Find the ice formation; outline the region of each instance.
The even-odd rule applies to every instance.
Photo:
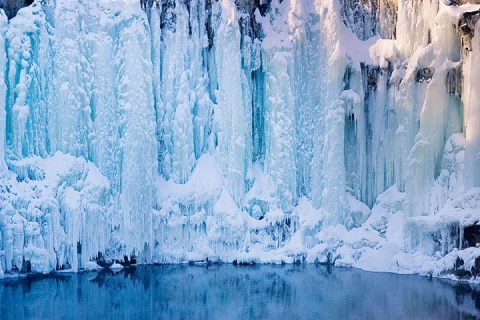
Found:
[[[131,254],[144,263],[221,261],[232,262],[325,262],[376,270],[441,274],[460,267],[455,259],[462,259],[464,272],[480,271],[479,227],[480,215],[480,95],[478,91],[480,55],[480,4],[438,1],[272,0],[192,0],[106,1],[36,1],[9,20],[0,9],[0,274],[22,271],[48,272],[60,269],[87,269],[100,254],[116,260]]]

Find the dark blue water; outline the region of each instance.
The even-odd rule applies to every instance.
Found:
[[[413,276],[366,272],[354,269],[332,268],[312,265],[302,266],[273,266],[237,267],[230,265],[208,266],[149,266],[126,269],[116,273],[106,269],[100,272],[5,280],[0,281],[0,319],[228,319],[438,319],[469,319],[480,318],[480,296],[477,290],[469,285],[448,283],[444,281]]]

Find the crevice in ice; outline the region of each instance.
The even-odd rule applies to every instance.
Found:
[[[452,94],[461,99],[462,95],[463,85],[463,75],[462,64],[460,63],[459,65],[453,68],[448,69],[447,74],[445,79],[447,91],[448,94]]]
[[[461,248],[476,247],[480,246],[480,226],[477,220],[473,225],[467,226],[463,229],[463,242]]]

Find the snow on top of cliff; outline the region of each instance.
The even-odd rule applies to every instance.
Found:
[[[369,49],[370,56],[373,61],[375,65],[379,65],[382,68],[388,68],[388,61],[395,61],[398,55],[398,50],[395,44],[395,40],[385,39],[378,39]]]
[[[378,36],[370,38],[366,40],[361,40],[353,33],[351,29],[347,27],[342,23],[341,25],[340,42],[340,47],[343,52],[355,62],[359,63],[364,62],[368,64],[372,64],[373,58],[370,51],[373,46],[376,46],[377,48],[381,48],[382,52],[387,53],[390,55],[393,54],[391,45],[387,42],[383,42]]]

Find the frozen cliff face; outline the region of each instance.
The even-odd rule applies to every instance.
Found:
[[[478,78],[480,6],[472,3],[453,5],[435,1],[374,1],[227,0],[65,1],[35,2],[10,20],[0,11],[0,57],[0,251],[0,272],[11,272],[27,265],[35,271],[88,268],[99,253],[111,260],[134,254],[140,262],[229,261],[298,262],[326,262],[378,270],[441,273],[457,250],[475,245],[478,200],[480,139],[478,127]],[[477,254],[472,248],[461,257]]]
[[[51,251],[59,254],[49,254],[47,266],[71,265],[74,270],[85,265],[76,262],[79,248],[84,262],[109,248],[115,252],[147,252],[146,247],[153,242],[152,211],[156,207],[155,188],[157,165],[157,142],[154,135],[156,125],[152,79],[151,42],[146,17],[139,7],[132,5],[128,11],[112,11],[96,3],[85,4],[74,1],[58,1],[54,4],[38,2],[20,11],[17,17],[4,26],[1,38],[8,48],[5,56],[4,82],[6,87],[3,108],[7,119],[2,141],[6,141],[8,156],[2,151],[2,158],[8,159],[9,171],[2,170],[5,181],[15,180],[10,160],[28,159],[36,155],[49,159],[58,151],[76,157],[77,161],[87,161],[100,170],[96,180],[109,179],[102,200],[89,201],[77,193],[78,201],[103,207],[93,213],[95,217],[90,222],[80,217],[87,212],[80,204],[71,210],[65,209],[55,185],[51,185],[54,210],[85,222],[85,228],[74,225],[64,232],[74,240],[52,244]],[[33,205],[29,200],[23,205],[8,195],[12,192],[4,191],[6,200],[2,202],[2,211],[10,208],[16,212]],[[3,240],[3,250],[17,250],[21,254],[28,244]],[[23,229],[26,223],[37,222],[41,218],[20,214],[26,221],[18,227]],[[106,241],[90,246],[92,239],[89,233],[95,233]],[[6,271],[12,268],[11,256],[4,256]],[[55,236],[63,232],[54,223],[50,232]],[[10,224],[5,222],[2,226],[2,233],[5,238]],[[32,245],[44,249],[45,241]],[[95,219],[103,219],[107,224],[95,223]],[[47,219],[50,212],[40,209]],[[67,180],[61,184],[72,185],[73,181]],[[32,268],[38,271],[36,264],[32,262]],[[49,271],[43,267],[39,271]],[[39,238],[47,237],[40,233]],[[85,179],[81,174],[78,179]]]

